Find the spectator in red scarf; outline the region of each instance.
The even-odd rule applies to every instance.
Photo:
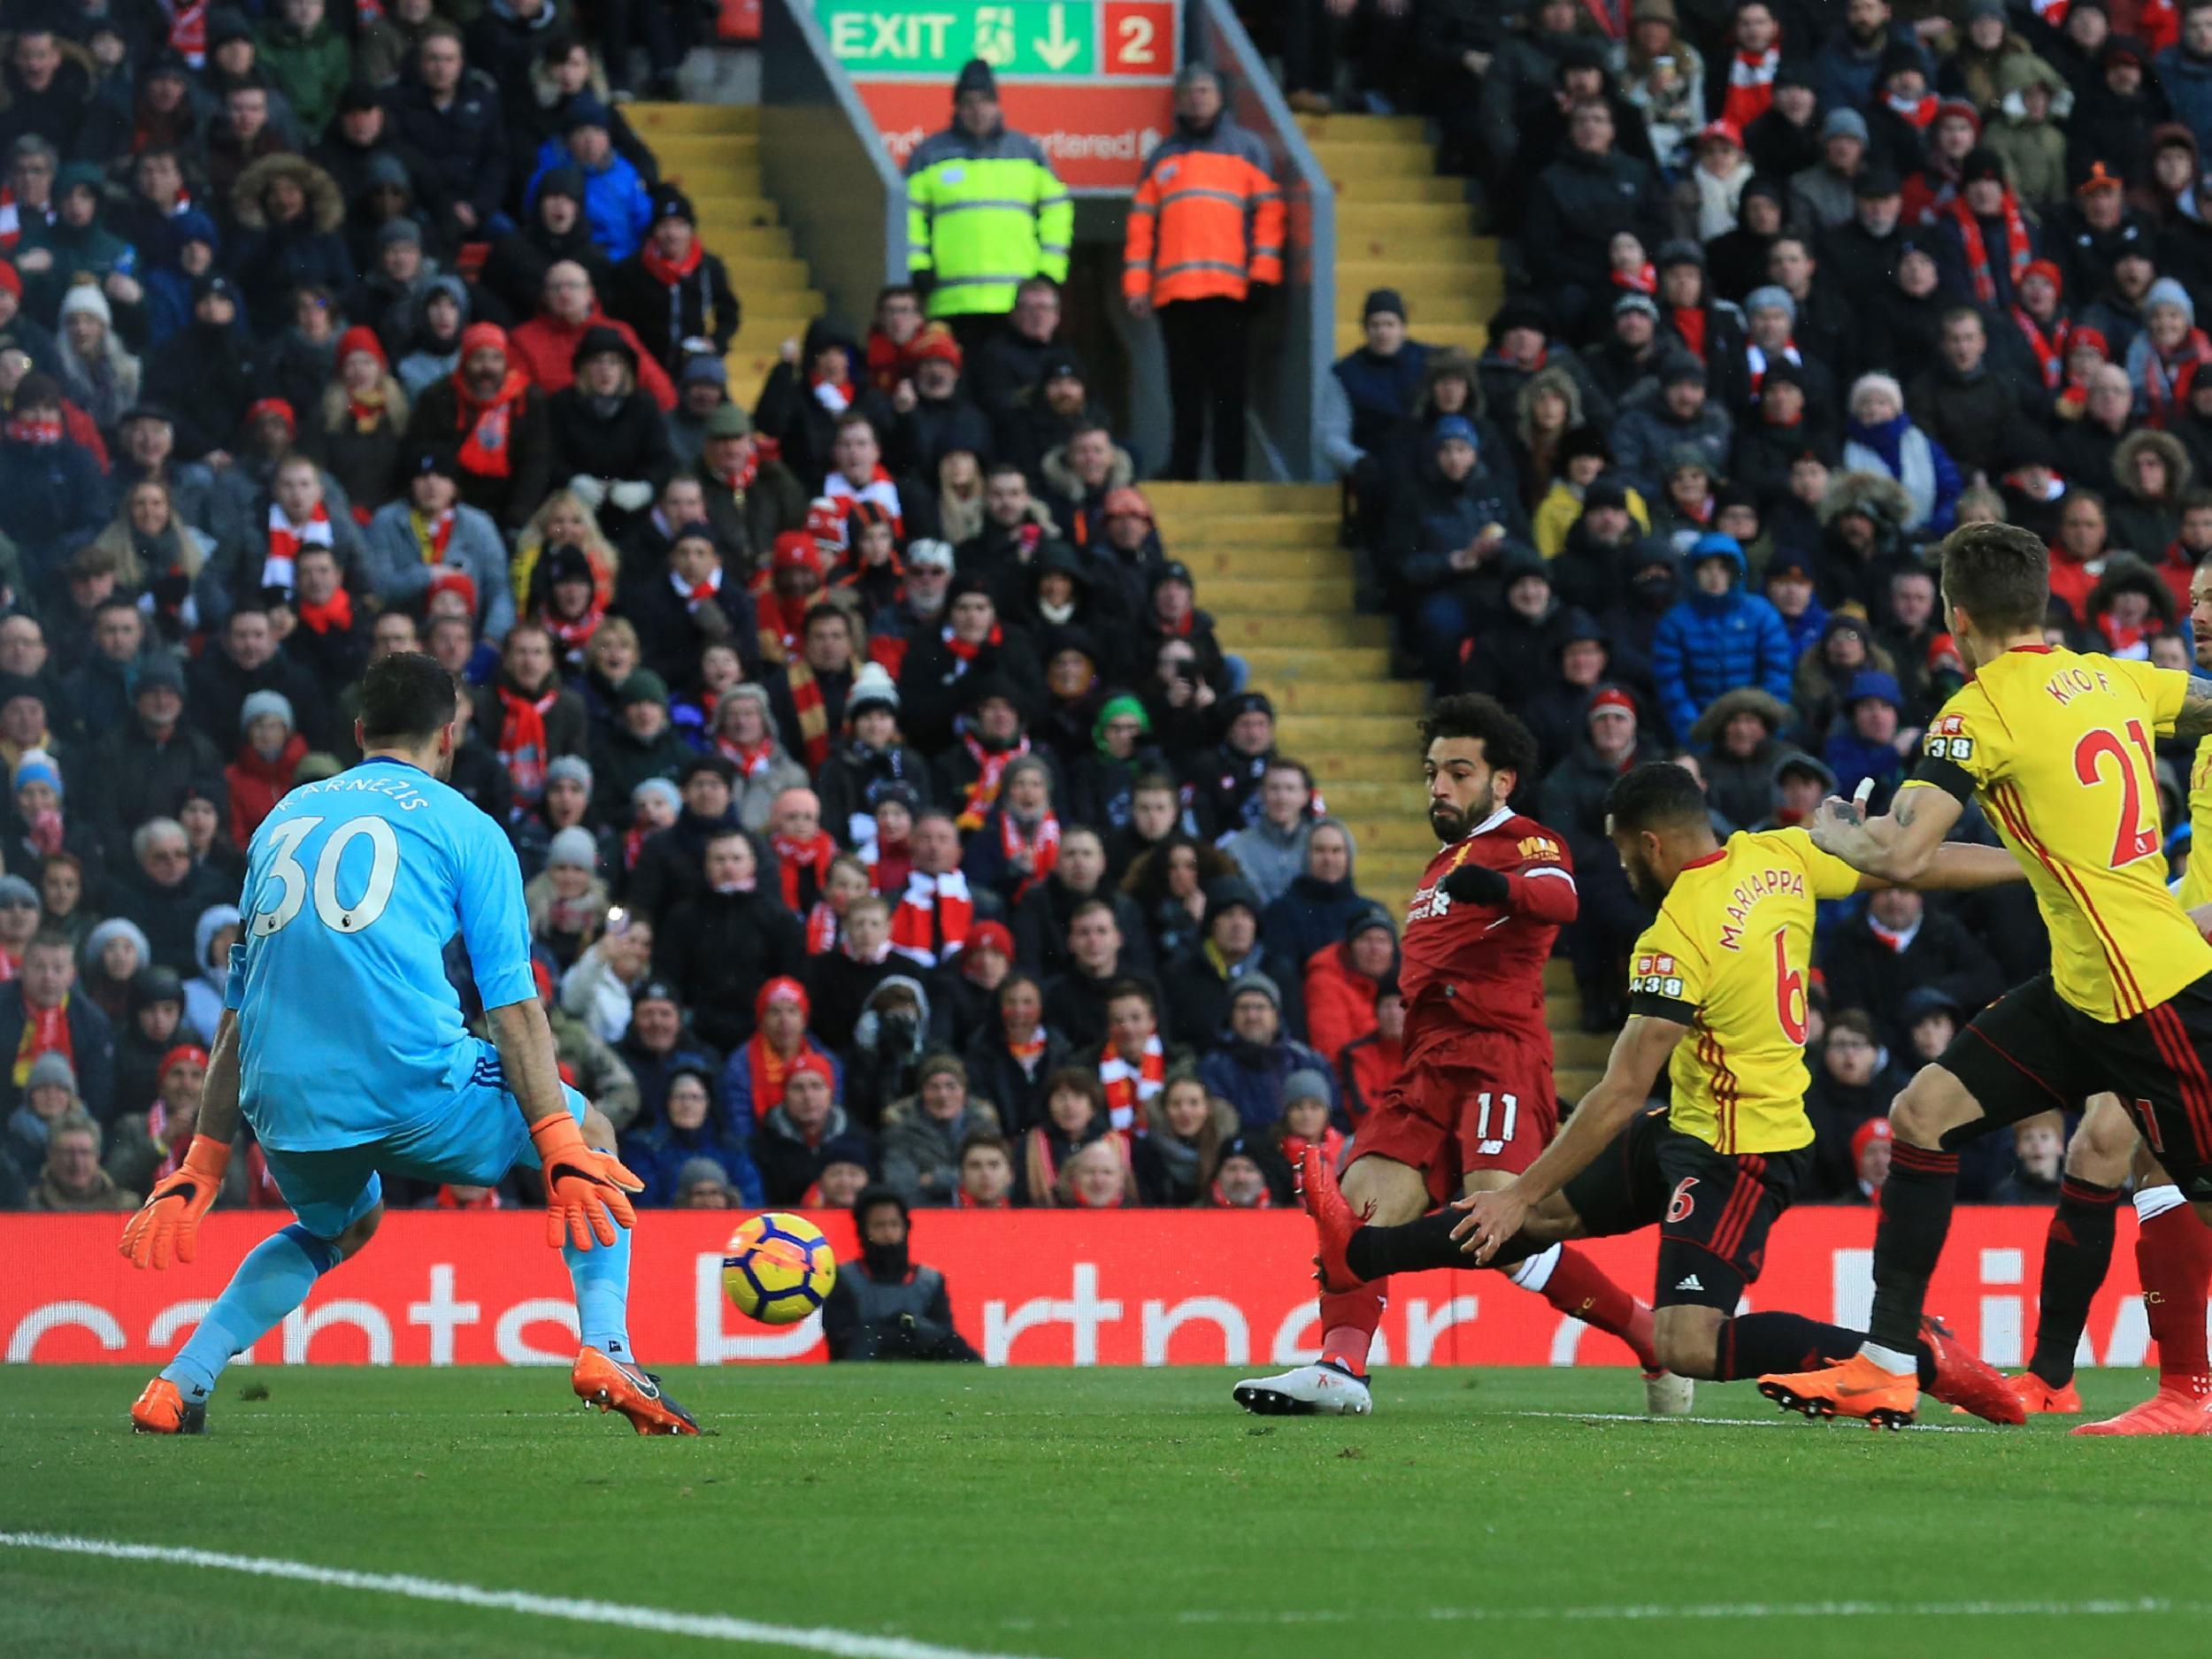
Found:
[[[832,1153],[849,1150],[835,1144],[849,1136],[859,1142],[849,1150],[872,1152],[872,1139],[855,1129],[838,1099],[839,1085],[833,1061],[817,1053],[802,1055],[793,1062],[784,1080],[784,1100],[759,1120],[754,1141],[754,1154],[770,1203],[786,1204],[801,1202],[821,1176]],[[731,1094],[733,1114],[738,1102]]]
[[[1152,1118],[1154,1103],[1165,1087],[1170,1068],[1187,1066],[1187,1052],[1167,1048],[1160,1033],[1156,991],[1143,980],[1124,979],[1110,987],[1106,997],[1107,1033],[1097,1053],[1096,1066],[1104,1094],[1110,1127],[1128,1136],[1141,1133]]]
[[[609,311],[632,329],[645,349],[672,377],[679,372],[687,351],[708,351],[716,359],[725,355],[739,327],[740,309],[721,258],[706,251],[697,234],[696,217],[689,198],[673,186],[664,183],[652,193],[650,230],[636,255],[617,265],[609,293]]]
[[[599,576],[586,549],[565,541],[548,548],[535,565],[533,580],[537,591],[528,605],[529,620],[549,635],[557,664],[572,671],[580,668],[591,641],[607,617]]]
[[[2039,253],[2037,233],[2024,213],[2007,177],[2003,159],[1993,150],[1978,148],[1968,152],[1961,164],[1956,192],[1932,209],[1939,231],[1939,264],[1949,288],[1970,296],[1978,306],[2011,311],[2018,303],[2020,286]]]
[[[588,747],[588,722],[582,701],[562,684],[552,636],[537,622],[523,622],[511,628],[503,642],[497,678],[474,693],[476,726],[495,749],[511,785],[517,810],[534,810],[545,795],[548,766],[558,757],[583,755]]]
[[[823,883],[838,850],[835,841],[821,826],[821,802],[811,788],[795,787],[785,790],[774,802],[770,821],[770,844],[778,860],[785,904],[796,915],[806,916],[821,895]]]
[[[296,561],[296,586],[291,608],[296,624],[284,642],[287,654],[306,668],[331,705],[360,680],[369,659],[371,623],[365,606],[357,610],[352,595],[345,588],[340,560],[332,548],[303,548]]]
[[[574,382],[577,349],[588,331],[597,326],[612,330],[638,358],[638,382],[664,412],[675,409],[675,387],[660,363],[645,351],[632,328],[603,311],[585,267],[572,261],[559,261],[547,270],[538,314],[514,330],[511,338],[512,355],[524,375],[549,396]]]
[[[726,567],[720,540],[711,525],[701,522],[680,526],[669,553],[665,574],[633,590],[624,607],[638,633],[645,664],[673,686],[690,683],[703,645],[726,641],[737,648],[741,662],[755,672],[758,665],[759,628],[752,600],[738,576]]]
[[[1286,1168],[1299,1167],[1307,1146],[1317,1147],[1326,1165],[1333,1169],[1340,1166],[1348,1137],[1332,1123],[1332,1102],[1328,1079],[1319,1071],[1301,1071],[1286,1079],[1283,1119],[1271,1131],[1279,1156]]]
[[[505,544],[494,517],[461,498],[461,472],[449,450],[426,447],[409,467],[404,495],[378,510],[367,531],[363,566],[370,588],[386,606],[425,604],[432,595],[449,591],[464,595],[482,638],[495,645],[504,639],[515,618]]]
[[[784,746],[814,776],[829,757],[833,735],[843,727],[847,701],[855,684],[862,642],[858,625],[847,605],[827,598],[818,600],[808,611],[800,657],[769,676],[765,680]]]
[[[157,1098],[143,1111],[127,1110],[118,1117],[104,1166],[119,1186],[142,1192],[177,1171],[195,1133],[208,1059],[207,1051],[194,1043],[180,1043],[165,1053],[157,1068]],[[240,1160],[237,1172],[224,1179],[219,1202],[237,1202],[244,1198],[246,1187],[244,1160]]]
[[[479,321],[462,331],[459,367],[425,389],[416,403],[408,430],[411,443],[426,449],[453,448],[462,500],[509,530],[519,530],[545,498],[551,480],[552,448],[544,394],[532,387],[528,375],[511,361],[509,336],[496,325]]]
[[[968,839],[962,867],[974,890],[994,894],[1009,911],[1048,879],[1057,863],[1061,846],[1061,822],[1055,810],[1052,772],[1039,756],[1023,756],[1005,766],[996,798],[978,831]]]
[[[976,685],[987,679],[1012,701],[1025,725],[1033,715],[1032,700],[1044,679],[1034,649],[1024,635],[1003,628],[990,593],[979,580],[956,576],[945,623],[933,638],[925,636],[910,646],[901,671],[902,724],[912,741],[926,750],[939,753],[949,747],[955,735],[955,714],[964,706],[972,706]]]
[[[812,1008],[805,986],[796,977],[780,976],[764,984],[754,1002],[757,1032],[733,1053],[722,1076],[723,1090],[733,1119],[748,1130],[782,1103],[790,1076],[811,1059],[824,1066],[833,1090],[842,1097],[843,1067],[834,1054],[821,1043],[810,1028]]]
[[[807,617],[824,585],[824,562],[813,537],[801,529],[777,534],[767,565],[751,585],[758,618],[758,652],[761,662],[771,666],[790,664],[800,657]]]
[[[0,1059],[8,1068],[0,1080],[0,1117],[12,1112],[22,1098],[32,1064],[42,1054],[57,1051],[71,1061],[86,1109],[97,1119],[107,1122],[114,1110],[111,1025],[88,997],[75,995],[75,950],[67,938],[41,933],[27,945],[19,974],[0,987]]]
[[[975,904],[964,875],[960,869],[961,846],[959,833],[949,813],[926,809],[916,818],[910,837],[912,869],[893,913],[892,943],[895,952],[926,967],[934,967],[959,952],[975,922]]]

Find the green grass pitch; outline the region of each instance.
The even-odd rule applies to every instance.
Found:
[[[207,1440],[134,1438],[124,1413],[142,1378],[118,1369],[0,1371],[0,1530],[173,1546],[933,1644],[967,1654],[1055,1659],[1386,1654],[1398,1659],[1476,1654],[1688,1655],[2198,1655],[2212,1649],[2205,1470],[2212,1440],[2069,1440],[2063,1418],[2015,1431],[1878,1432],[1780,1418],[1745,1385],[1707,1387],[1689,1423],[1614,1420],[1640,1409],[1640,1386],[1627,1371],[1431,1371],[1386,1375],[1373,1419],[1255,1419],[1233,1408],[1224,1371],[1037,1371],[880,1366],[668,1372],[710,1432],[702,1440],[638,1440],[618,1420],[575,1409],[558,1371],[234,1370],[224,1380]],[[603,1625],[166,1563],[91,1558],[0,1546],[0,1654],[361,1659],[774,1653],[777,1646]],[[2082,1392],[2100,1415],[2142,1396],[2144,1373],[2087,1372]]]

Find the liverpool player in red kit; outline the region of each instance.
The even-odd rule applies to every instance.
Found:
[[[1422,723],[1431,826],[1445,845],[1425,872],[1406,915],[1399,981],[1406,1011],[1402,1071],[1358,1130],[1341,1187],[1353,1210],[1378,1223],[1410,1221],[1463,1194],[1504,1187],[1537,1158],[1558,1128],[1553,1048],[1544,1005],[1543,972],[1559,928],[1577,916],[1578,893],[1563,841],[1505,803],[1536,760],[1535,741],[1517,719],[1488,695],[1460,695],[1440,700]],[[1386,1295],[1386,1279],[1319,1296],[1323,1344],[1319,1363],[1235,1385],[1234,1399],[1254,1413],[1365,1414],[1372,1409],[1366,1361]],[[1647,1369],[1655,1410],[1686,1411],[1689,1384],[1659,1371],[1651,1344],[1652,1312],[1571,1248],[1555,1247],[1510,1269],[1515,1282],[1544,1295],[1554,1307],[1624,1339]]]

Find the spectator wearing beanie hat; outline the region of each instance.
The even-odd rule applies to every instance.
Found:
[[[501,528],[518,532],[542,502],[551,484],[552,447],[544,394],[536,389],[514,357],[507,332],[493,323],[471,323],[461,334],[458,365],[453,373],[429,385],[415,401],[408,432],[409,445],[420,449],[447,449],[453,454],[463,503],[490,517]]]
[[[554,265],[568,261],[584,270],[596,293],[610,289],[614,268],[591,234],[584,207],[585,185],[581,171],[571,165],[554,169],[543,175],[524,215],[524,224],[495,242],[481,273],[481,285],[510,316],[527,317],[535,311],[542,296],[545,275]]]
[[[391,371],[385,345],[373,328],[356,324],[339,336],[334,354],[335,376],[321,389],[315,430],[317,457],[353,503],[357,521],[365,525],[377,505],[388,495],[404,450],[410,412],[408,399]]]
[[[234,757],[223,772],[230,809],[230,835],[235,845],[246,846],[262,821],[293,785],[293,774],[308,752],[308,740],[296,729],[292,704],[280,692],[262,689],[246,696],[241,709],[241,741]]]
[[[846,848],[860,847],[874,838],[873,803],[878,788],[900,785],[912,791],[918,804],[928,805],[933,795],[930,764],[919,750],[899,740],[901,692],[890,674],[876,663],[861,666],[845,702],[846,727],[817,776],[824,827]]]
[[[2007,177],[2004,160],[1996,151],[1977,146],[1961,160],[1955,188],[1930,209],[1937,228],[1934,251],[1948,290],[1963,296],[1983,309],[2009,311],[2016,303],[2018,285],[2040,251],[2039,232],[2025,216]]]
[[[1313,1048],[1284,1035],[1283,995],[1274,978],[1256,971],[1236,978],[1229,989],[1227,1021],[1199,1062],[1199,1074],[1210,1094],[1227,1101],[1237,1112],[1240,1126],[1247,1130],[1264,1129],[1280,1121],[1286,1087],[1294,1074],[1309,1071],[1328,1079],[1329,1066]],[[1333,1086],[1330,1086],[1330,1103],[1334,1106]]]
[[[650,230],[636,254],[616,266],[607,297],[609,312],[629,325],[646,350],[673,377],[679,372],[687,352],[703,352],[718,359],[726,354],[740,324],[740,308],[722,259],[706,250],[698,235],[695,214],[688,196],[672,185],[662,184],[650,194]]]
[[[572,361],[574,380],[551,396],[548,418],[554,442],[556,476],[565,476],[568,488],[595,513],[604,535],[619,544],[651,509],[660,484],[677,469],[663,412],[638,382],[639,357],[632,342],[611,326],[588,326],[575,342]]]

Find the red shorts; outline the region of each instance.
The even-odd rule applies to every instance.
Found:
[[[1354,1158],[1375,1154],[1425,1171],[1432,1201],[1440,1204],[1460,1195],[1464,1175],[1479,1170],[1524,1171],[1555,1138],[1557,1129],[1557,1098],[1550,1057],[1540,1048],[1501,1033],[1471,1033],[1409,1062],[1357,1128],[1352,1149]]]

